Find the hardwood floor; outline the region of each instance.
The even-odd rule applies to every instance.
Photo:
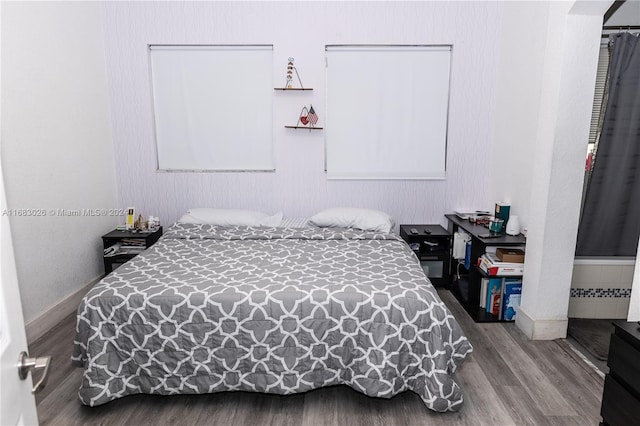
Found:
[[[31,346],[30,354],[52,354],[54,362],[48,384],[36,398],[40,425],[306,425],[310,426],[333,425],[523,425],[597,425],[600,420],[599,414],[604,380],[594,369],[585,363],[566,340],[546,341],[530,341],[511,323],[475,324],[448,291],[442,290],[440,294],[460,323],[474,347],[474,351],[456,372],[455,378],[465,393],[465,404],[458,413],[436,413],[427,409],[416,394],[408,391],[389,400],[367,397],[345,386],[329,387],[302,394],[285,396],[240,392],[230,392],[193,396],[161,396],[139,395],[128,397],[94,408],[81,405],[76,397],[82,370],[72,367],[70,361],[75,324],[74,316],[70,316]]]

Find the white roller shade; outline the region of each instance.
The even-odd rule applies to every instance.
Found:
[[[445,175],[447,124],[451,51],[451,46],[326,46],[327,68],[326,170],[328,178],[339,179],[443,179]]]
[[[607,81],[609,62],[609,57],[608,42],[602,44],[601,42],[596,78],[592,114],[590,126],[589,139],[588,144],[595,144],[600,127],[601,116],[603,116],[602,111],[603,98]]]
[[[150,55],[158,164],[159,170],[172,171],[230,171],[275,170],[272,138],[273,46],[264,46],[149,46]]]

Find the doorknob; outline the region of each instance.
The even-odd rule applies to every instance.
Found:
[[[25,351],[22,351],[19,356],[18,363],[18,375],[21,380],[25,380],[30,370],[37,370],[44,369],[40,378],[31,391],[34,394],[45,387],[48,377],[49,369],[51,361],[51,356],[41,357],[29,357]]]

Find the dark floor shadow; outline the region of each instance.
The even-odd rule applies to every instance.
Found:
[[[612,319],[582,319],[570,318],[568,324],[568,334],[584,347],[586,350],[596,358],[603,361],[607,360],[611,333],[613,332]]]

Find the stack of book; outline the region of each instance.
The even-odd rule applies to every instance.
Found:
[[[120,249],[120,253],[125,254],[138,254],[145,250],[146,246],[145,240],[141,239],[131,239],[125,238],[121,240],[122,244]]]
[[[124,238],[119,242],[109,247],[104,250],[104,257],[110,257],[125,254],[138,254],[145,250],[146,246],[146,242],[141,239],[128,239]]]
[[[493,253],[486,253],[478,258],[478,267],[489,276],[519,276],[523,275],[524,263],[519,263],[501,262]]]
[[[481,279],[480,300],[480,307],[485,308],[487,312],[496,316],[501,320],[506,320],[510,321],[515,319],[516,309],[520,304],[521,293],[522,289],[522,277],[524,266],[524,262],[505,262],[500,260],[497,254],[491,253],[486,253],[478,258],[478,266],[488,277]],[[515,259],[520,259],[524,260],[524,256],[516,256]]]
[[[520,304],[521,293],[522,289],[522,280],[519,278],[483,278],[481,282],[480,307],[485,308],[487,312],[496,316],[501,320],[511,321],[515,319],[516,309]]]

